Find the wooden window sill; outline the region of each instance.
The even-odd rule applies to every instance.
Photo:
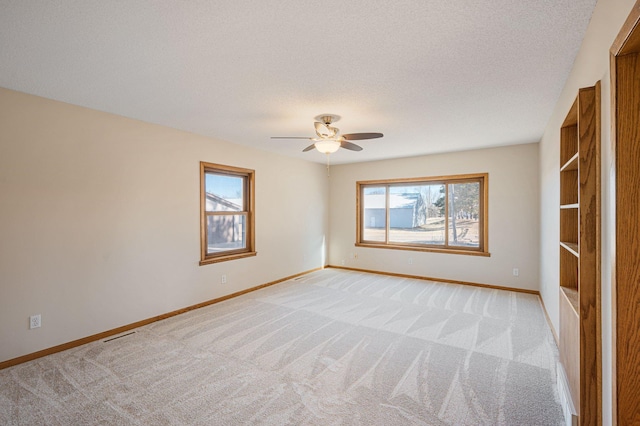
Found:
[[[401,250],[442,253],[445,254],[452,254],[465,255],[489,257],[492,255],[488,252],[475,250],[476,251],[469,250],[450,248],[422,247],[403,245],[382,244],[370,243],[357,243],[354,245],[358,247],[375,248]]]
[[[223,255],[205,259],[200,261],[199,264],[200,266],[227,261],[256,256],[258,252],[252,251],[251,252],[247,252],[225,255]]]

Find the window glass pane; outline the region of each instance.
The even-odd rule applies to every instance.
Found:
[[[241,249],[246,248],[246,215],[211,215],[207,216],[207,254],[212,254],[224,251]]]
[[[384,242],[386,229],[386,214],[385,210],[386,196],[386,187],[365,187],[363,193],[363,220],[362,239],[366,241],[371,241]]]
[[[244,177],[233,176],[229,175],[210,173],[205,173],[205,183],[206,211],[245,211],[244,200]]]
[[[479,219],[480,205],[479,182],[472,182],[470,183],[463,183],[449,184],[449,245],[456,246],[479,247]]]
[[[389,241],[399,243],[443,245],[445,241],[445,233],[444,202],[445,190],[443,184],[415,185],[391,186],[389,200],[390,226]]]

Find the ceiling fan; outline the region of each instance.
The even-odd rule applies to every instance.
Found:
[[[363,148],[358,145],[351,142],[353,140],[362,140],[379,138],[383,137],[383,133],[359,133],[341,134],[338,128],[330,126],[342,117],[332,114],[322,114],[314,118],[316,137],[272,137],[272,139],[307,139],[315,142],[304,149],[303,152],[309,151],[315,148],[320,152],[326,154],[335,153],[340,147],[352,151],[361,151]]]

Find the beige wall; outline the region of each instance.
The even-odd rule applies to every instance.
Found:
[[[325,260],[324,244],[328,227],[328,184],[325,167],[163,127],[3,89],[0,93],[0,361],[23,355],[322,266]],[[256,257],[199,267],[199,160],[256,169]],[[42,328],[28,331],[28,316],[42,313]],[[228,283],[220,284],[220,274],[227,274]]]
[[[603,354],[603,421],[604,425],[613,424],[612,407],[613,402],[612,359],[613,354],[612,337],[612,266],[614,261],[615,207],[615,172],[610,130],[611,120],[609,50],[623,23],[634,5],[635,0],[599,0],[596,6],[584,40],[571,73],[559,99],[540,144],[541,231],[541,293],[555,328],[558,330],[559,321],[558,302],[558,285],[559,187],[559,128],[576,96],[579,88],[594,85],[597,80],[602,80],[602,270],[602,332]]]
[[[329,264],[339,266],[344,262],[349,267],[456,280],[534,290],[538,289],[539,218],[538,163],[538,147],[536,143],[506,147],[346,165],[332,167],[330,179],[330,225]],[[356,193],[356,181],[363,180],[437,176],[489,172],[489,249],[491,257],[460,255],[355,247]],[[519,268],[519,277],[513,277],[513,268]],[[352,258],[351,253],[357,253],[358,258]],[[413,258],[413,263],[409,265],[409,258]]]
[[[323,167],[183,132],[0,89],[0,361],[11,358],[314,268],[325,263],[323,246],[330,241],[328,264],[356,267],[532,289],[539,289],[554,326],[558,330],[559,127],[579,89],[602,79],[602,212],[603,394],[604,424],[612,424],[612,272],[615,224],[614,161],[610,137],[610,83],[608,50],[636,0],[598,0],[580,52],[539,145],[528,145],[332,167],[329,186]],[[355,181],[360,180],[467,173],[489,172],[490,258],[355,248]],[[256,169],[257,175],[257,257],[198,268],[198,162],[202,160]],[[28,315],[42,313],[43,328],[27,330]],[[512,267],[520,267],[520,278],[512,277]],[[226,285],[218,283],[223,272],[230,279]],[[331,234],[328,225],[327,198],[329,198]]]

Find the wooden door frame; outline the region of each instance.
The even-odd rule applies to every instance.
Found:
[[[615,181],[612,186],[615,193],[615,256],[612,275],[612,369],[613,393],[612,397],[614,424],[637,424],[640,420],[640,338],[638,331],[640,327],[640,314],[633,308],[640,303],[640,295],[637,290],[640,274],[634,267],[638,261],[637,252],[640,248],[638,233],[624,227],[627,223],[637,224],[640,219],[640,209],[634,207],[637,203],[638,183],[640,179],[640,148],[636,148],[640,143],[637,132],[640,127],[640,85],[635,77],[640,75],[640,0],[634,6],[610,49],[611,91],[611,145],[615,167]]]

